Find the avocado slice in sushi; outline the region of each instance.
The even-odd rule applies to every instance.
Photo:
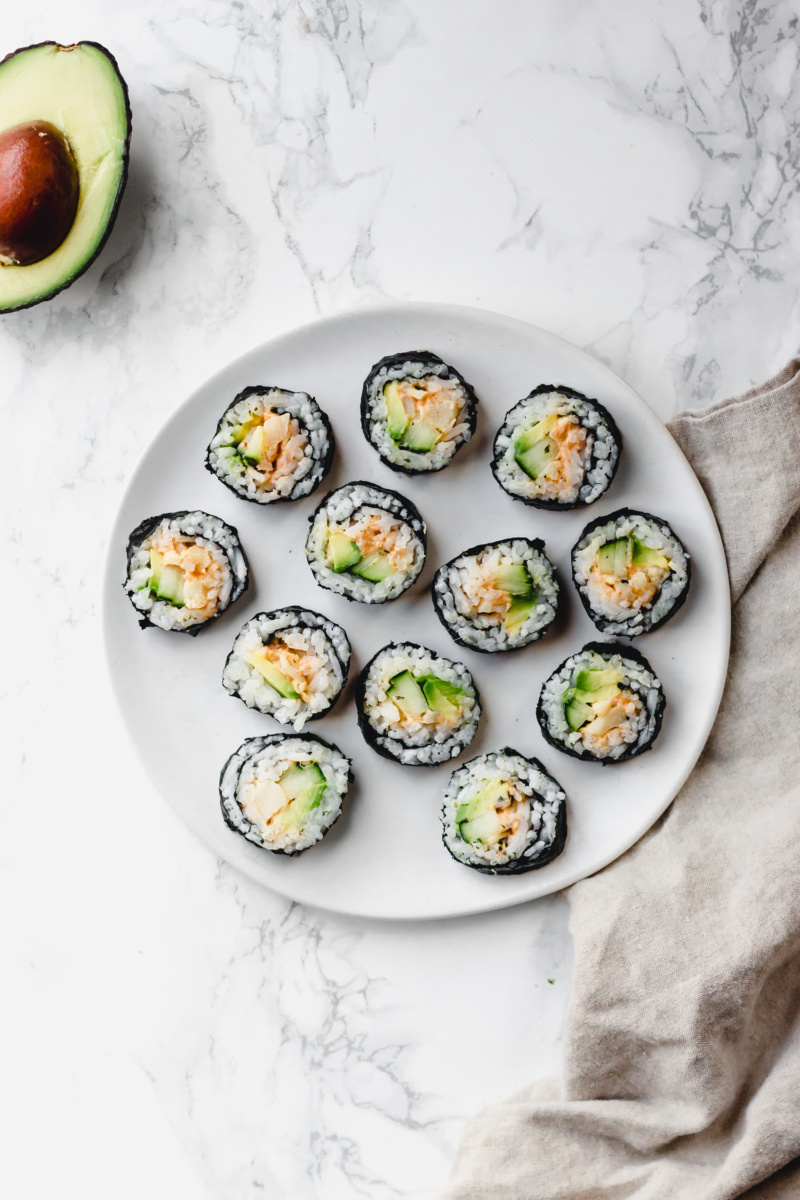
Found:
[[[370,582],[380,582],[392,575],[395,569],[389,556],[383,551],[374,551],[360,559],[351,569],[352,573]]]
[[[534,595],[513,598],[503,621],[503,627],[509,635],[514,635],[530,617],[536,608],[538,598]]]
[[[442,715],[455,718],[459,710],[458,699],[464,694],[462,689],[455,685],[434,675],[430,674],[420,677],[419,682],[429,709]]]
[[[410,422],[400,395],[398,381],[393,380],[386,384],[383,393],[387,411],[387,431],[394,442],[401,442]]]
[[[270,659],[265,648],[252,653],[249,658],[250,663],[273,689],[282,697],[286,699],[299,699],[299,694],[286,676]]]
[[[361,560],[361,552],[357,544],[346,536],[342,531],[334,530],[329,536],[327,548],[327,556],[333,570],[339,573],[350,569]]]

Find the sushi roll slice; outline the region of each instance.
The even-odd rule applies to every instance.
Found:
[[[462,663],[451,661],[424,647],[410,643],[389,644],[378,652],[362,671],[357,684],[356,697],[359,724],[366,741],[381,755],[405,765],[430,766],[457,757],[474,738],[481,715],[480,699],[471,674]]]
[[[219,616],[242,595],[248,585],[249,567],[236,530],[220,518],[201,511],[184,510],[151,517],[141,523],[130,535],[127,548],[127,574],[123,586],[140,618],[140,625],[196,635],[200,629]]]
[[[317,583],[321,586],[360,603],[375,604],[395,599],[412,585],[424,566],[427,534],[425,524],[414,505],[396,492],[360,481],[348,484],[328,494],[310,518],[310,528],[305,547],[306,556]]]
[[[316,489],[330,468],[335,445],[329,419],[310,395],[274,387],[254,386],[241,391],[222,415],[207,451],[206,468],[224,484],[243,499],[264,505],[307,497]]]
[[[514,538],[472,547],[438,569],[432,587],[434,607],[442,623],[456,642],[477,651],[491,653],[521,648],[541,638],[557,615],[559,587],[553,566],[548,558],[542,540]]]
[[[441,470],[448,465],[459,448],[471,439],[475,430],[478,401],[472,388],[459,372],[428,350],[388,355],[373,366],[363,385],[361,403],[361,421],[364,434],[386,464],[394,470],[412,474]]]
[[[315,612],[294,606],[258,614],[245,623],[236,638],[223,670],[222,682],[226,690],[249,706],[300,732],[306,722],[324,716],[336,702],[346,681],[350,665],[351,651],[346,633],[339,625]]]
[[[537,708],[537,717],[545,739],[554,747],[574,757],[607,765],[633,758],[651,749],[662,723],[665,701],[662,686],[646,659],[635,649],[613,643],[592,642],[562,663],[543,685]]]
[[[620,433],[610,413],[599,403],[570,388],[559,385],[542,384],[509,410],[495,438],[492,471],[499,485],[511,496],[535,507],[562,510],[588,505],[597,500],[609,487],[617,470],[622,445]]]
[[[228,826],[249,841],[274,853],[292,856],[301,853],[321,840],[339,817],[352,776],[350,760],[335,746],[314,735],[275,734],[246,739],[227,761],[221,773],[219,790],[222,815]]]
[[[482,873],[496,875],[520,874],[541,867],[554,860],[564,850],[567,834],[567,810],[565,793],[555,779],[547,773],[539,760],[527,758],[514,749],[506,748],[474,758],[453,770],[446,791],[441,815],[444,845],[455,860]]]
[[[633,637],[657,629],[679,609],[686,599],[690,580],[690,558],[684,546],[665,521],[643,512],[622,509],[589,523],[572,551],[573,578],[586,611],[599,630],[610,635]]]

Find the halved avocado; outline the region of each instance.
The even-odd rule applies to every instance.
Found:
[[[63,240],[46,256],[23,264],[6,250],[0,262],[0,312],[10,312],[51,298],[78,278],[91,264],[104,245],[113,225],[127,178],[131,122],[127,88],[111,53],[93,41],[64,46],[49,41],[17,50],[0,62],[0,136],[7,131],[22,129],[34,124],[51,126],[63,139],[77,171],[78,194],[76,214]],[[12,157],[0,156],[0,178],[17,170],[19,138],[12,140]],[[12,200],[17,209],[28,199],[17,190]],[[0,227],[7,215],[0,209]],[[29,201],[33,206],[39,199],[32,194]]]

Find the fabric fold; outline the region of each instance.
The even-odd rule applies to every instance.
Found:
[[[794,1161],[800,1153],[800,691],[792,678],[800,658],[800,361],[793,360],[773,381],[703,412],[682,414],[670,427],[711,499],[725,544],[735,602],[731,664],[719,717],[695,770],[667,813],[635,847],[605,870],[569,889],[576,964],[567,1021],[562,1079],[539,1082],[476,1117],[465,1132],[446,1200],[732,1200],[749,1192],[760,1200],[800,1194]]]

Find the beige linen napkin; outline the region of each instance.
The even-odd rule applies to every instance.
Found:
[[[744,1195],[760,1200],[800,1196],[800,517],[800,360],[794,360],[770,383],[704,411],[680,415],[670,427],[710,497],[724,539],[734,599],[732,657],[720,714],[705,750],[685,787],[656,827],[620,860],[569,891],[576,964],[566,1030],[563,1078],[538,1083],[475,1117],[466,1130],[445,1200],[727,1200]],[[508,1013],[535,1039],[525,1015],[525,997],[508,997]]]

